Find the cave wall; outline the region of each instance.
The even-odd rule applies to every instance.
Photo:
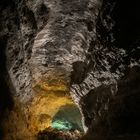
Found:
[[[139,121],[140,110],[139,107],[139,97],[140,61],[139,57],[140,52],[139,41],[139,26],[140,18],[138,14],[139,12],[138,1],[133,3],[119,0],[102,0],[82,0],[84,1],[76,0],[69,1],[67,0],[39,0],[35,1],[23,0],[2,0],[0,3],[0,59],[0,76],[2,93],[0,98],[2,106],[2,110],[11,110],[13,102],[18,102],[19,109],[24,115],[25,120],[24,123],[28,123],[28,108],[36,95],[36,93],[33,89],[34,86],[39,85],[41,80],[47,85],[53,86],[51,85],[52,81],[65,83],[70,91],[72,98],[79,107],[83,115],[85,127],[89,128],[88,135],[94,134],[98,137],[100,134],[102,140],[104,138],[109,139],[110,135],[116,137],[120,136],[124,137],[130,135],[134,137],[140,134]],[[14,121],[21,120],[18,116]],[[28,129],[28,125],[24,127]],[[21,135],[24,135],[24,131]]]

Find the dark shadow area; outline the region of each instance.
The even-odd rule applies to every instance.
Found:
[[[75,61],[77,62],[74,62],[72,66],[73,66],[73,71],[71,73],[71,85],[72,83],[76,84],[80,84],[84,79],[86,77],[87,65],[85,62],[79,61]]]
[[[3,36],[5,37],[1,37],[0,40],[0,49],[1,47],[0,54],[0,139],[2,139],[3,135],[3,129],[1,125],[1,123],[4,119],[5,115],[9,115],[7,113],[8,110],[12,110],[13,106],[14,108],[14,103],[11,92],[9,88],[9,83],[10,83],[8,75],[6,68],[6,58],[5,53],[7,38],[7,36]]]
[[[100,16],[98,17],[97,24],[97,34],[98,38],[103,45],[105,45],[109,46],[109,45],[124,49],[128,51],[130,51],[138,46],[133,44],[138,43],[140,42],[140,14],[139,16],[140,11],[139,4],[139,0],[130,1],[124,0],[104,0],[103,3],[102,7],[100,11]]]
[[[118,90],[117,95],[114,99],[110,100],[109,110],[110,114],[109,113],[108,117],[110,120],[110,125],[112,133],[116,135],[128,134],[131,135],[140,135],[140,67],[136,66],[135,67],[128,69],[127,73],[125,75],[122,80],[118,82]]]
[[[115,21],[114,32],[114,36],[116,40],[115,42],[119,48],[120,47],[123,48],[127,50],[128,49],[134,49],[134,46],[131,45],[139,39],[140,39],[140,14],[139,16],[140,11],[139,4],[139,0],[130,1],[124,0],[117,0],[116,3],[115,7],[112,13],[113,20]]]
[[[12,8],[14,8],[14,1],[12,0],[1,0],[0,3],[0,13],[3,9],[7,8],[7,6],[11,5]]]
[[[140,67],[136,66],[132,68],[129,68],[122,79],[118,81],[117,87],[117,91],[114,87],[114,85],[108,85],[110,86],[103,85],[96,88],[92,90],[85,96],[81,99],[81,101],[83,113],[85,117],[85,123],[89,129],[89,130],[85,138],[92,137],[88,140],[97,139],[92,136],[93,132],[100,140],[100,136],[104,136],[101,140],[105,138],[107,139],[105,140],[126,140],[138,140],[140,137],[140,81]],[[112,94],[115,93],[114,95]]]

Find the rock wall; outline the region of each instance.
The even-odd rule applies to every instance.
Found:
[[[25,118],[23,123],[28,125],[23,127],[28,129],[29,116],[29,109],[37,93],[34,90],[35,87],[41,84],[48,87],[47,90],[57,85],[59,90],[59,84],[67,87],[70,92],[73,99],[80,109],[84,119],[84,124],[89,130],[86,137],[90,137],[91,134],[99,140],[112,138],[112,136],[120,139],[126,137],[139,137],[140,129],[140,108],[139,97],[140,77],[140,58],[139,35],[139,26],[140,18],[138,14],[139,11],[138,2],[132,3],[119,0],[111,0],[107,1],[95,0],[38,0],[34,1],[24,0],[1,0],[0,5],[0,68],[0,85],[2,93],[0,97],[2,107],[0,114],[2,119],[7,117],[10,118],[11,111],[6,110],[15,110],[15,112],[23,112],[21,116]],[[13,117],[15,122],[21,121],[21,117]],[[22,139],[26,132],[23,131],[20,137]],[[12,135],[17,129],[17,128],[13,128]],[[6,112],[6,117],[3,117],[3,112]],[[15,126],[21,124],[15,123]],[[28,134],[28,137],[33,134]],[[19,130],[24,128],[18,128]],[[92,137],[87,139],[93,139]]]

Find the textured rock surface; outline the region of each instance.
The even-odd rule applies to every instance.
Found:
[[[53,86],[57,86],[58,92],[60,88],[58,84],[66,86],[69,92],[69,89],[74,100],[78,105],[84,117],[84,124],[89,130],[85,139],[95,139],[99,140],[116,138],[117,139],[131,139],[135,140],[139,139],[140,129],[140,50],[139,43],[140,45],[139,33],[140,29],[139,25],[140,21],[138,1],[134,3],[126,1],[116,0],[103,1],[97,0],[38,0],[34,1],[24,0],[0,0],[0,55],[0,85],[2,92],[0,96],[1,103],[0,117],[2,121],[4,112],[9,120],[13,117],[14,122],[18,122],[11,128],[13,137],[9,140],[27,137],[32,137],[32,134],[28,134],[24,131],[20,133],[20,137],[17,136],[16,131],[26,130],[16,125],[27,124],[27,126],[21,125],[28,130],[29,112],[28,108],[30,107],[32,101],[37,94],[34,90],[35,87],[41,84],[48,87],[47,90],[52,90]],[[21,117],[14,117],[20,111]],[[14,110],[13,116],[8,110]],[[24,122],[20,121],[23,116],[23,118]],[[9,138],[11,133],[5,139]],[[9,124],[7,120],[7,127]],[[14,101],[16,105],[14,107]]]

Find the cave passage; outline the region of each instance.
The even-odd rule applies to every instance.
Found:
[[[76,105],[67,105],[60,107],[60,109],[59,110],[53,118],[52,121],[52,128],[63,131],[71,131],[78,130],[82,132],[83,132],[82,121],[81,123],[82,117],[78,108]]]
[[[62,135],[64,140],[67,136],[69,140],[70,140],[77,137],[81,137],[84,132],[82,122],[82,116],[80,111],[76,104],[74,102],[70,95],[70,93],[68,85],[63,80],[63,82],[57,78],[53,75],[48,79],[46,81],[46,77],[42,77],[40,81],[38,81],[34,84],[33,89],[36,93],[36,95],[33,100],[30,109],[30,114],[31,118],[30,123],[31,128],[30,128],[33,133],[39,137],[38,139],[41,140],[45,139],[45,137],[50,140],[56,140],[54,139]],[[50,78],[53,82],[48,81]]]

